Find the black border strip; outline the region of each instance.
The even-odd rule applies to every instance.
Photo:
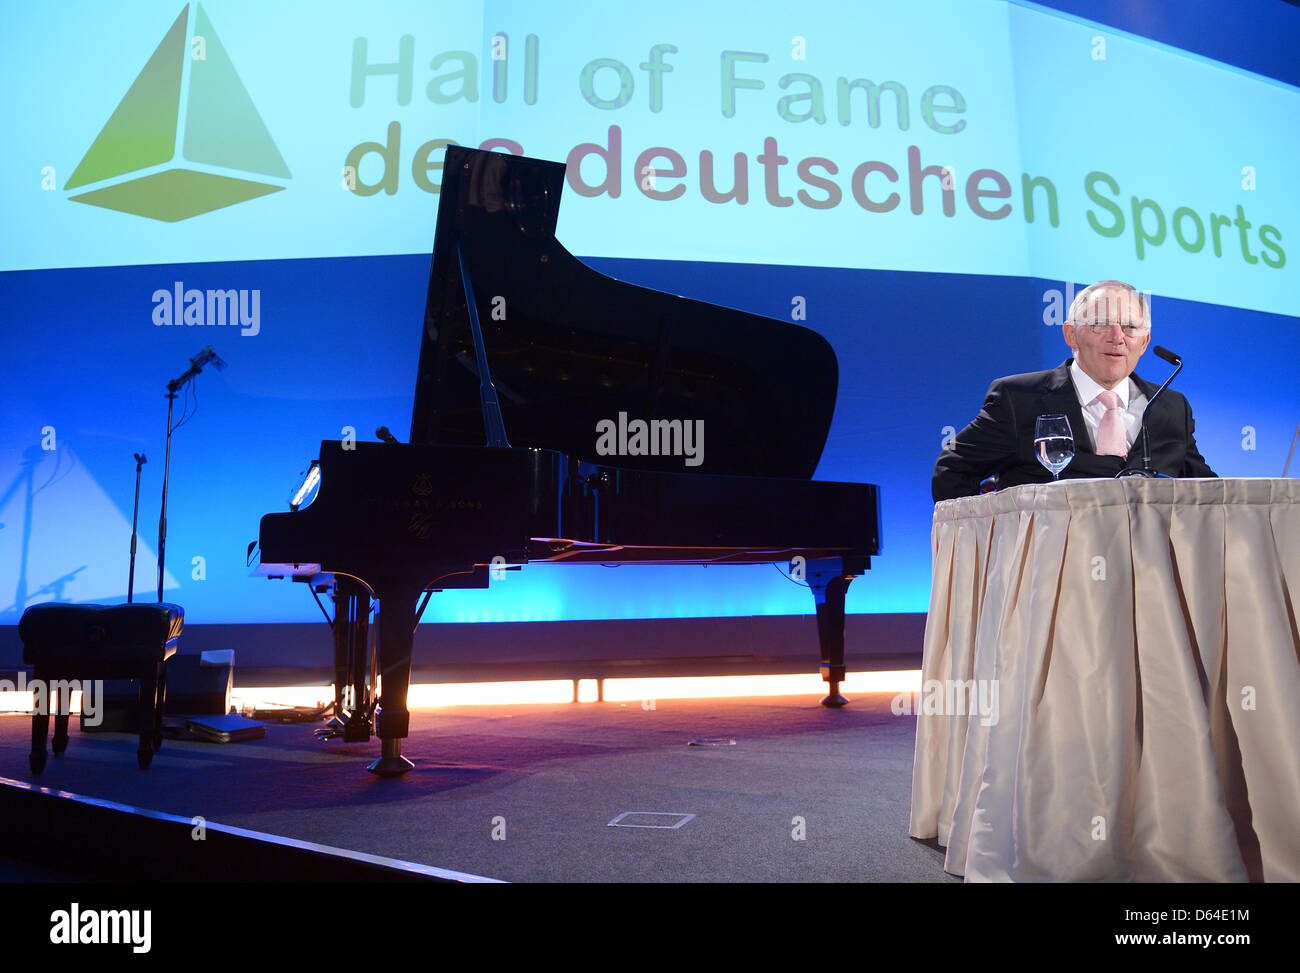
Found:
[[[75,881],[298,883],[306,882],[495,883],[501,880],[204,821],[202,839],[196,838],[197,824],[191,819],[0,777],[0,835],[6,836],[0,854],[58,872]]]

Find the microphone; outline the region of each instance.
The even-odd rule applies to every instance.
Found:
[[[191,364],[196,367],[199,368],[210,362],[219,370],[223,370],[226,366],[226,362],[218,356],[212,346],[207,346],[197,355],[191,359]]]
[[[1134,476],[1168,478],[1167,474],[1159,473],[1151,467],[1147,421],[1154,403],[1183,368],[1183,361],[1179,355],[1159,345],[1153,347],[1154,353],[1163,360],[1176,366],[1174,371],[1149,399],[1143,413],[1141,432],[1143,443],[1143,460],[1141,468],[1126,467],[1115,477]]]
[[[212,363],[217,370],[224,370],[227,364],[224,360],[220,358],[211,346],[207,346],[196,355],[190,359],[190,368],[180,376],[168,383],[168,392],[174,392],[178,390],[199,373],[205,364]]]
[[[376,430],[376,435],[383,443],[395,445],[400,443],[393,435],[386,425],[381,425]]]

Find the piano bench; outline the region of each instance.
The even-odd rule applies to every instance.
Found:
[[[52,603],[27,608],[19,622],[24,664],[33,667],[33,686],[37,693],[33,710],[32,747],[29,762],[33,774],[41,774],[47,761],[45,745],[51,711],[56,718],[52,749],[57,757],[66,750],[71,702],[70,680],[139,679],[139,745],[137,756],[139,768],[147,769],[161,744],[161,726],[166,690],[166,662],[176,651],[184,620],[183,607],[172,604],[79,605]],[[96,694],[102,706],[102,691]]]

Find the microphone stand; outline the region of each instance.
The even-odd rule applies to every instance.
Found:
[[[1168,474],[1163,474],[1151,467],[1147,421],[1151,408],[1158,397],[1164,391],[1183,368],[1183,361],[1179,356],[1157,345],[1153,350],[1158,357],[1176,366],[1174,371],[1150,398],[1144,411],[1141,426],[1143,445],[1143,464],[1141,468],[1127,467],[1118,473],[1115,478],[1134,476],[1140,476],[1148,478],[1169,478]]]
[[[166,513],[168,497],[168,480],[173,409],[177,391],[182,386],[180,380],[174,380],[168,384],[168,407],[165,455],[160,514],[157,565],[157,591],[159,604],[163,601],[166,525]]]
[[[128,593],[127,602],[132,604],[133,596],[134,567],[137,549],[137,529],[139,498],[142,465],[147,461],[145,455],[137,453],[134,457],[136,461],[136,477],[130,550],[130,562],[128,584]]]
[[[166,513],[168,497],[168,480],[172,431],[172,419],[174,403],[178,391],[199,374],[204,364],[210,361],[214,361],[219,370],[226,364],[218,358],[209,346],[190,360],[190,367],[181,375],[167,384],[168,413],[164,467],[159,527],[157,566],[157,591],[159,604],[163,602],[166,527]]]

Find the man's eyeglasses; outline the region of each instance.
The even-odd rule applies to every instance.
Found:
[[[1149,326],[1145,324],[1126,324],[1120,326],[1125,337],[1134,338],[1143,336],[1149,332]],[[1076,327],[1086,327],[1093,335],[1107,335],[1115,325],[1107,323],[1092,323],[1085,325],[1076,325]]]

